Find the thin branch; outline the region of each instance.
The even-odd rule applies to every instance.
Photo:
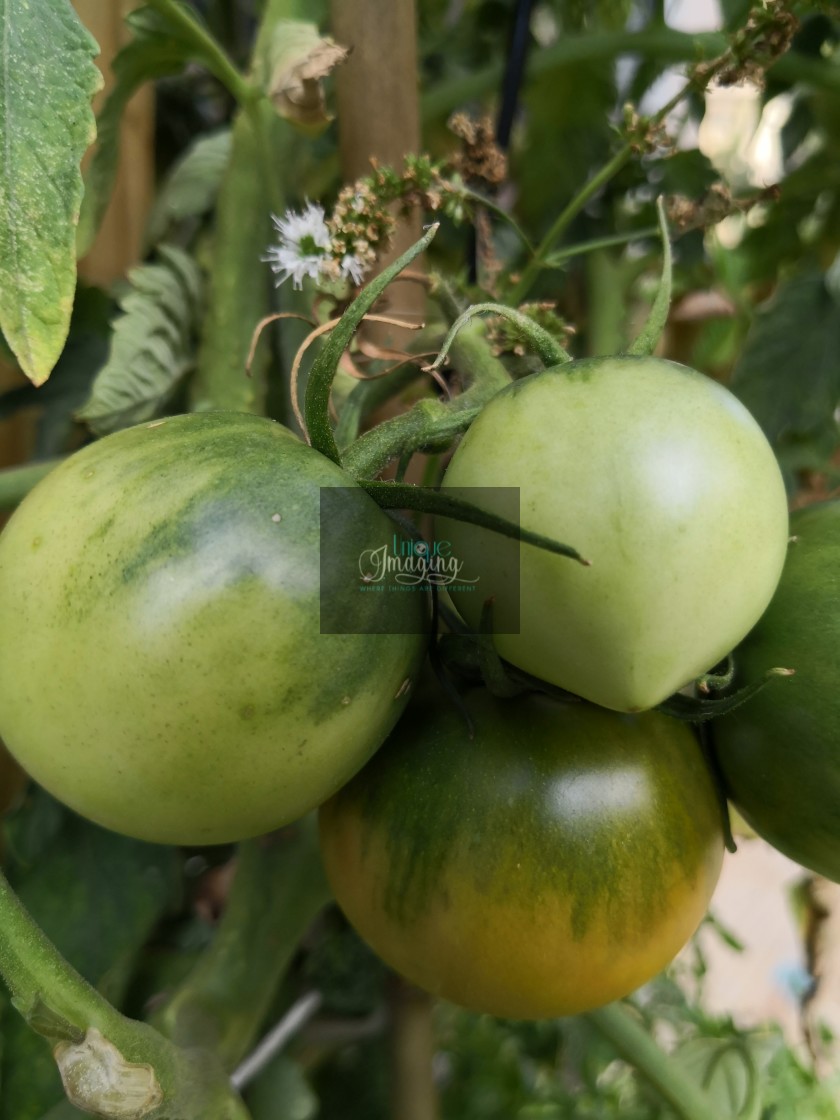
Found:
[[[322,1004],[323,998],[320,992],[312,991],[303,996],[295,1002],[283,1018],[270,1030],[253,1051],[236,1069],[231,1076],[231,1085],[239,1092],[258,1076],[287,1043],[315,1014]]]

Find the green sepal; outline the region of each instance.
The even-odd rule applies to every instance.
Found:
[[[323,344],[312,366],[307,382],[304,404],[304,419],[311,446],[340,466],[341,460],[329,416],[329,402],[331,389],[341,357],[362,320],[385,289],[408,265],[429,246],[439,227],[439,223],[432,224],[422,237],[364,288],[346,310],[337,325]]]
[[[545,328],[524,313],[508,306],[493,302],[487,302],[473,305],[460,314],[452,325],[434,362],[430,368],[435,369],[442,365],[458,332],[470,320],[482,314],[490,314],[502,317],[514,324],[523,339],[527,341],[547,368],[551,368],[571,361],[570,355]]]
[[[661,195],[657,200],[657,209],[663,253],[662,273],[658,289],[649,316],[638,335],[627,349],[626,353],[635,356],[649,356],[653,354],[660,340],[666,325],[670,308],[672,291],[672,251],[664,205],[664,200]]]
[[[676,693],[658,705],[656,709],[667,715],[685,722],[702,722],[728,714],[749,700],[766,686],[770,680],[776,677],[793,675],[793,670],[782,668],[771,668],[762,677],[729,694],[711,697],[687,696],[681,693]]]
[[[362,480],[359,484],[382,509],[410,509],[420,512],[446,517],[490,530],[556,554],[575,560],[585,566],[590,566],[591,562],[585,559],[572,547],[526,529],[465,501],[453,497],[441,491],[419,486],[383,481],[370,481]]]
[[[498,654],[493,641],[493,615],[494,599],[490,598],[483,604],[477,641],[478,664],[486,687],[496,697],[507,699],[521,695],[528,690],[527,684],[517,680],[509,674],[506,664]]]

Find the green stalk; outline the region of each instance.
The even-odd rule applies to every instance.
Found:
[[[509,302],[516,304],[521,303],[540,272],[553,247],[590,200],[626,165],[635,153],[635,143],[629,140],[609,159],[577,193],[558,216],[538,246],[534,255],[525,267],[518,282],[509,294]],[[667,117],[698,84],[693,78],[689,78],[677,93],[651,117],[652,127],[663,122]],[[703,78],[703,87],[707,85],[718,72],[729,63],[730,53],[727,46],[714,63],[709,66]]]
[[[238,114],[233,127],[231,156],[224,175],[216,210],[207,312],[204,319],[196,371],[191,386],[193,411],[224,410],[262,413],[264,409],[264,383],[269,348],[260,348],[248,377],[245,370],[254,327],[269,311],[270,273],[261,261],[270,240],[270,192],[262,164],[263,129],[270,126],[263,119],[271,107],[261,102]]]
[[[343,465],[333,431],[329,411],[330,393],[342,354],[365,316],[388,285],[418,256],[429,246],[439,227],[436,223],[429,227],[422,237],[377,276],[356,296],[322,346],[313,364],[307,381],[304,412],[307,431],[311,445],[334,462]]]
[[[520,278],[510,294],[509,298],[511,303],[518,304],[522,302],[533,284],[542,268],[545,259],[554,245],[594,195],[620,171],[633,155],[634,149],[633,144],[627,143],[581,188],[558,216],[541,242],[532,258],[523,270]]]
[[[228,1070],[234,1069],[252,1046],[269,1011],[289,963],[310,923],[331,897],[321,864],[314,818],[309,818],[267,840],[250,841],[241,845],[239,863],[229,900],[211,945],[153,1020],[158,1029],[181,1047],[200,1046],[214,1051]]]
[[[664,204],[664,200],[661,195],[656,201],[663,255],[663,259],[660,283],[647,320],[636,338],[627,349],[628,354],[640,356],[648,356],[653,354],[663,334],[667,321],[670,308],[672,292],[672,252]]]
[[[419,401],[406,412],[382,423],[356,440],[343,454],[342,465],[355,479],[374,479],[391,460],[419,450],[445,450],[459,434],[469,426],[486,403],[512,380],[500,361],[492,355],[487,343],[483,324],[475,319],[460,330],[451,345],[452,359],[467,388],[448,402],[430,398]]]
[[[23,466],[7,468],[0,471],[0,512],[5,512],[14,509],[37,483],[64,460],[58,458],[34,462]]]
[[[608,1039],[623,1058],[635,1067],[658,1092],[682,1120],[720,1120],[719,1113],[703,1090],[661,1049],[648,1032],[623,1005],[615,1003],[586,1014],[586,1018]]]
[[[626,245],[631,242],[645,239],[655,236],[660,233],[660,226],[650,226],[613,235],[593,239],[568,246],[557,250],[548,256],[543,263],[543,268],[550,268],[561,267],[566,260],[603,249]]]
[[[209,70],[222,82],[239,104],[245,105],[258,95],[258,91],[238,70],[221,45],[193,15],[186,7],[174,0],[147,0],[149,6],[157,11],[168,20],[188,33],[196,47],[197,56],[204,62]]]
[[[69,1100],[79,1108],[113,1120],[159,1120],[177,1115],[181,1120],[246,1120],[247,1113],[238,1097],[232,1092],[226,1075],[213,1055],[200,1051],[186,1052],[171,1044],[149,1025],[125,1018],[69,965],[25,910],[0,871],[0,972],[11,993],[13,1004],[33,1028],[51,1043]]]
[[[430,368],[435,370],[443,363],[458,333],[466,323],[476,316],[484,314],[490,314],[504,317],[518,327],[522,336],[530,345],[546,367],[552,367],[570,361],[570,356],[550,333],[526,315],[508,306],[493,302],[487,302],[473,305],[463,312],[452,325],[436,359]]]
[[[592,253],[586,260],[587,309],[586,330],[586,349],[589,356],[612,354],[622,351],[625,335],[627,276],[621,259],[604,249]]]

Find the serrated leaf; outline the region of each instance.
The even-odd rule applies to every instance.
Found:
[[[97,147],[85,177],[85,194],[78,231],[77,252],[80,257],[90,248],[109,202],[118,165],[121,119],[126,105],[138,88],[146,82],[179,73],[189,60],[207,62],[200,45],[188,30],[148,7],[143,7],[127,15],[126,21],[132,33],[132,39],[115,57],[112,68],[115,83],[97,119],[98,138]],[[186,9],[194,22],[195,14],[192,9]]]
[[[201,309],[202,276],[197,265],[188,254],[172,246],[160,246],[160,263],[142,265],[129,272],[130,290],[118,301],[124,314],[115,321],[109,357],[94,383],[90,397],[76,416],[89,424],[94,433],[101,436],[152,418],[162,410],[194,364],[194,345]]]
[[[162,239],[172,225],[186,219],[200,217],[212,208],[220,189],[224,173],[231,155],[232,135],[228,127],[211,134],[199,137],[173,167],[159,193],[149,220],[147,238],[152,244]]]
[[[840,397],[840,311],[821,271],[814,267],[794,275],[781,285],[771,300],[758,311],[733,374],[730,387],[755,416],[772,445],[791,467],[812,462],[812,451],[837,445],[837,426],[834,416]]]
[[[36,385],[46,381],[64,345],[69,328],[76,277],[75,236],[82,198],[81,157],[96,135],[90,100],[103,82],[93,60],[99,47],[77,18],[69,0],[0,0],[0,139],[0,328],[23,370]]]

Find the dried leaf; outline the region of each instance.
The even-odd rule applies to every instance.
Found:
[[[349,51],[330,38],[321,36],[316,24],[293,20],[279,20],[276,26],[268,53],[266,91],[279,115],[307,129],[318,129],[327,124],[331,118],[326,109],[323,79],[348,58]]]

